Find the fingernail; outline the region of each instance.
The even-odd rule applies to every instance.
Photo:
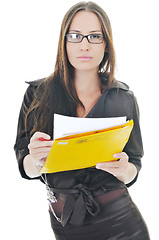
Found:
[[[98,169],[100,168],[100,164],[98,162],[96,165],[97,170]]]
[[[52,138],[48,135],[46,135],[45,139],[50,140]]]
[[[118,156],[115,154],[112,156],[115,158]]]

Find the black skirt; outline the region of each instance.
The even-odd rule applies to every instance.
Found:
[[[56,239],[57,240],[116,240],[148,240],[150,239],[147,227],[138,209],[132,200],[127,190],[119,196],[112,200],[105,203],[98,203],[100,206],[100,213],[95,217],[88,214],[85,219],[84,223],[80,226],[75,226],[69,223],[68,223],[63,227],[60,222],[58,222],[50,210],[51,225]]]

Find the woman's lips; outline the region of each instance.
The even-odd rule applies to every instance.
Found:
[[[88,61],[92,59],[92,57],[86,56],[80,56],[76,58],[80,59],[82,61]]]

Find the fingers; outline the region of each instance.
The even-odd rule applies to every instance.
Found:
[[[29,153],[32,154],[45,153],[49,152],[51,148],[52,144],[51,146],[39,147],[41,146],[34,148],[32,148],[32,146],[27,147],[29,148]]]
[[[115,176],[121,175],[127,168],[128,166],[128,155],[126,153],[122,152],[123,153],[118,153],[112,156],[115,158],[120,159],[119,161],[104,162],[98,163],[97,162],[96,168],[99,169],[103,170],[110,173]]]
[[[35,153],[40,150],[38,150],[39,147],[40,149],[41,147],[41,151],[45,150],[43,149],[42,148],[48,147],[51,147],[53,143],[53,141],[47,141],[50,140],[50,136],[47,134],[40,132],[36,132],[32,137],[30,140],[30,144],[29,142],[28,148],[30,152],[31,153]],[[43,139],[43,141],[38,140],[40,139]],[[45,140],[46,138],[46,142]]]
[[[47,139],[45,140],[50,140],[51,138],[48,134],[41,132],[36,132],[32,137],[30,140],[30,142],[32,142],[39,139],[40,138]]]
[[[113,157],[121,160],[126,159],[128,159],[128,155],[124,152],[120,152],[122,153],[117,153],[113,155]]]
[[[97,167],[101,167],[99,168],[105,167],[110,168],[108,167],[113,168],[117,168],[123,165],[125,165],[128,160],[128,155],[124,152],[120,153],[118,153],[113,155],[114,158],[120,159],[120,161],[112,161],[100,163],[97,163]]]
[[[40,149],[42,151],[40,152],[47,150],[44,148],[48,148],[50,149],[52,147],[53,141],[44,141],[36,140],[31,142],[30,142],[28,146],[29,152],[31,153],[35,153],[39,152]]]
[[[31,155],[33,159],[37,161],[37,160],[41,160],[43,158],[47,158],[48,155],[51,149],[51,147],[47,152],[47,150],[44,152],[36,152],[38,153],[31,152],[30,155]]]
[[[53,141],[47,141],[51,139],[49,135],[41,132],[36,132],[32,137],[28,146],[29,152],[32,157],[37,165],[39,166],[43,166],[50,151],[53,143]]]

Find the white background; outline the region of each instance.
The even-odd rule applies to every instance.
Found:
[[[15,239],[19,240],[38,239],[40,240],[45,239],[49,240],[54,239],[50,224],[47,208],[46,194],[44,186],[39,181],[28,181],[21,178],[19,173],[13,148],[15,140],[18,116],[23,96],[27,86],[24,82],[48,76],[53,72],[56,55],[61,22],[66,11],[74,4],[78,2],[74,0],[61,1],[43,0],[6,0],[0,3],[0,42],[0,65],[1,87],[0,99],[1,109],[0,128],[1,138],[1,175],[0,173],[1,195],[0,200],[1,236],[5,239]],[[137,183],[129,189],[131,196],[139,208],[149,228],[152,240],[158,240],[158,218],[159,209],[158,204],[159,200],[158,185],[159,154],[158,151],[158,137],[159,133],[158,126],[158,106],[159,100],[158,65],[159,43],[158,24],[159,20],[158,9],[158,1],[153,0],[149,1],[143,0],[97,0],[96,2],[106,11],[110,19],[112,26],[117,62],[116,78],[127,83],[134,92],[138,100],[141,118],[141,125],[145,154],[143,160],[143,167]]]

